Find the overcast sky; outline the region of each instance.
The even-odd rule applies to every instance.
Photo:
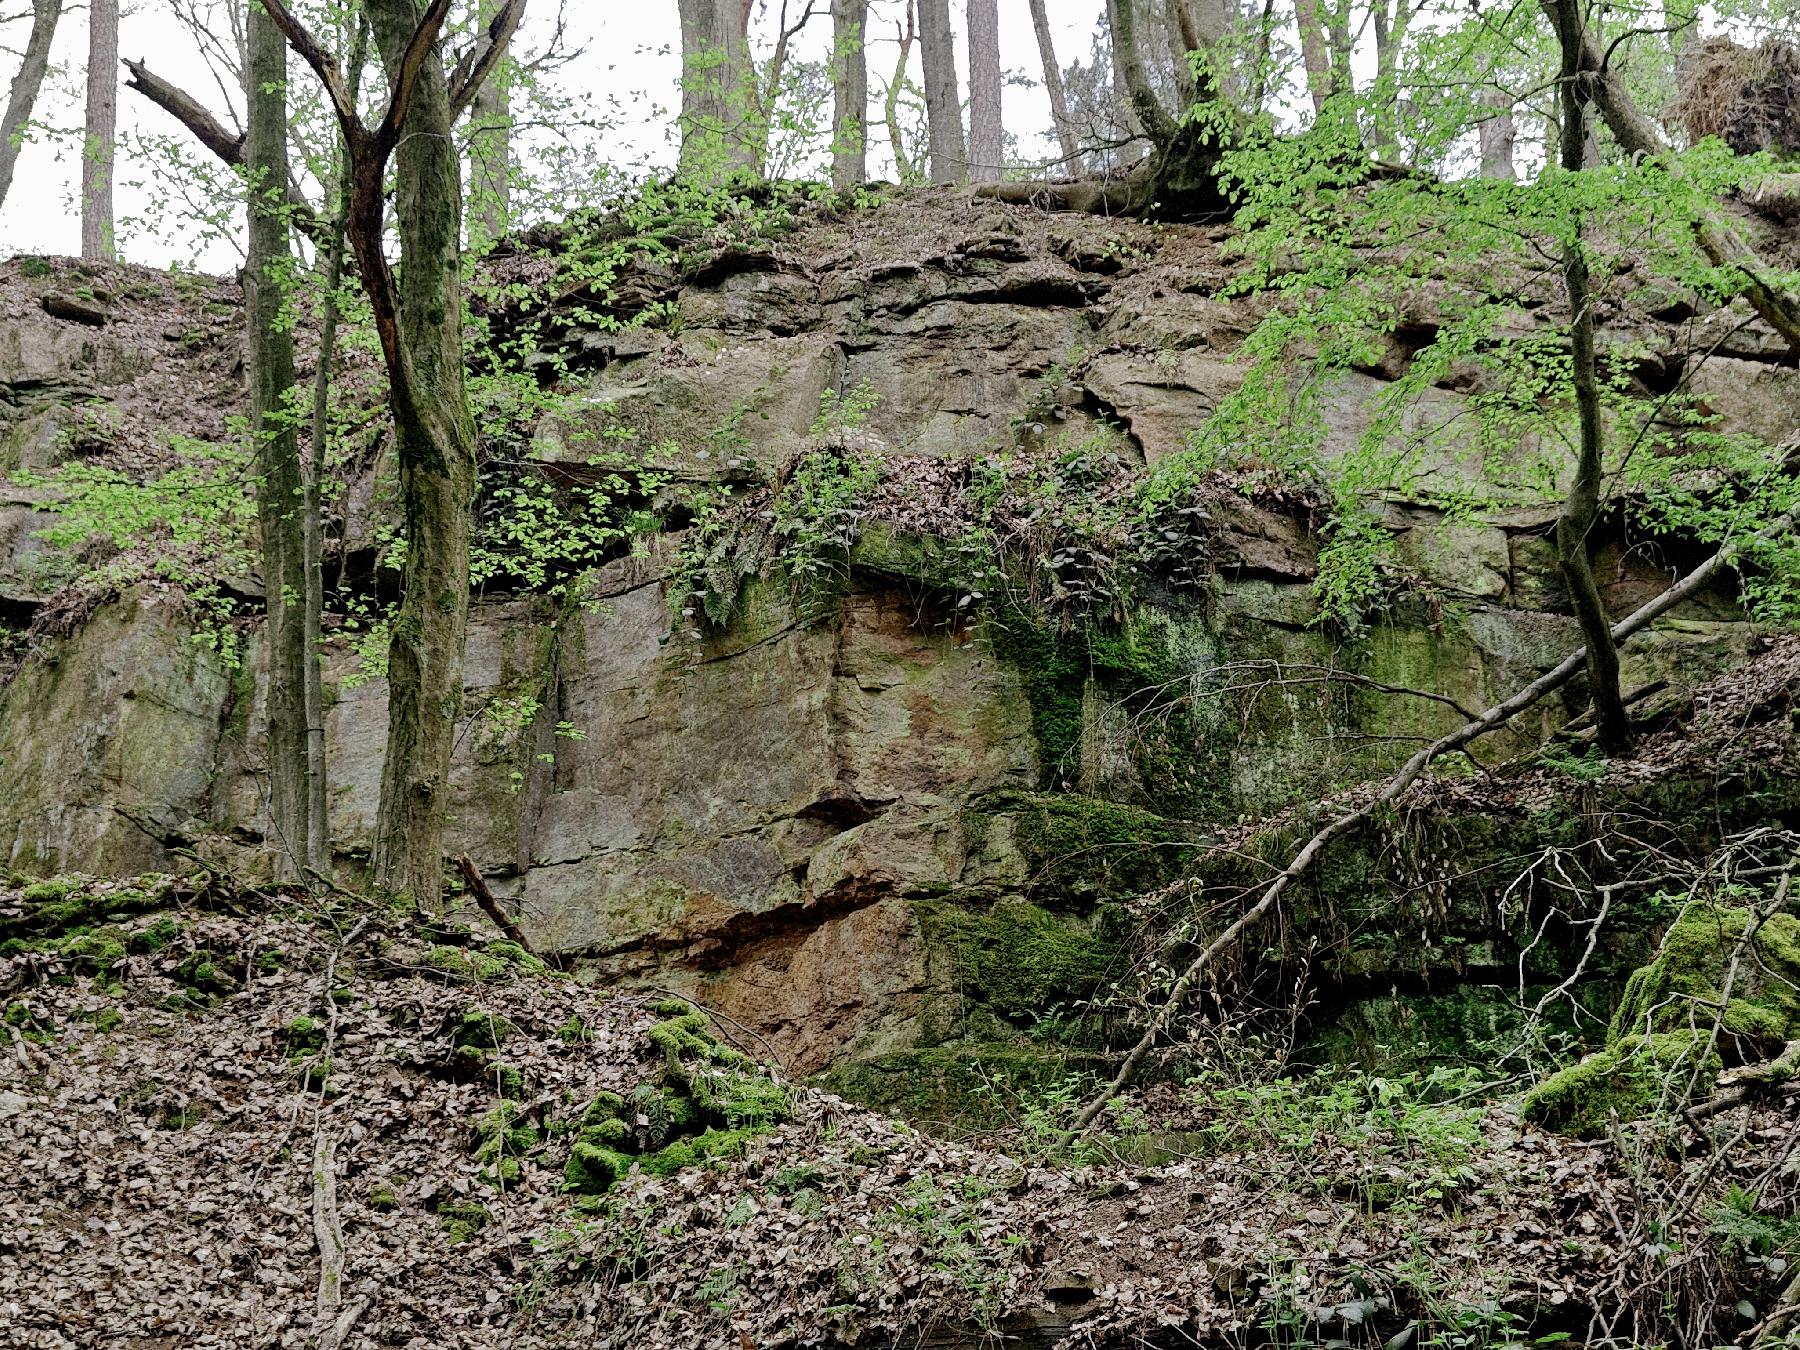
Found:
[[[616,118],[604,137],[603,154],[622,163],[673,163],[667,112],[678,97],[678,28],[675,0],[567,0],[570,38],[586,52],[561,78],[597,114]],[[78,244],[79,153],[87,31],[86,6],[66,12],[57,35],[52,76],[39,100],[35,120],[66,133],[26,145],[0,219],[0,254],[75,252]],[[231,270],[239,259],[234,246],[222,241],[197,249],[196,232],[153,204],[166,195],[166,170],[127,159],[117,168],[115,210],[122,254],[131,261],[160,266],[198,262],[209,270]],[[223,102],[189,32],[170,15],[170,0],[126,0],[120,31],[121,56],[145,60],[153,70],[217,107]],[[1026,0],[1001,0],[1001,57],[1007,72],[1030,77],[1029,88],[1009,81],[1003,93],[1006,128],[1021,135],[1021,153],[1049,155],[1050,117]],[[1086,57],[1101,6],[1098,0],[1047,0],[1060,61]],[[905,9],[899,0],[875,0],[869,50],[871,99],[877,98],[895,59],[894,21]],[[139,95],[121,87],[118,108],[122,141],[138,129],[168,131],[176,124]],[[0,90],[10,83],[28,27],[22,20],[0,29]],[[554,0],[530,0],[521,41],[528,48],[543,41],[555,9]],[[808,27],[801,54],[820,57],[830,46],[830,21],[820,0],[821,15]],[[958,27],[958,73],[965,81],[968,69],[960,0],[952,0],[953,21]],[[883,146],[873,145],[872,174],[892,168]],[[14,14],[27,7],[0,2],[0,13]],[[290,79],[312,79],[295,61]],[[768,31],[773,18],[758,16],[759,31]],[[916,45],[909,72],[918,80]],[[772,14],[780,0],[766,0]]]

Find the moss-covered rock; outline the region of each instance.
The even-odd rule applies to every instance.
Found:
[[[564,1171],[566,1188],[581,1194],[602,1195],[629,1171],[633,1163],[632,1157],[616,1149],[598,1144],[578,1141],[573,1146]]]
[[[449,1242],[454,1245],[465,1243],[487,1226],[493,1216],[485,1205],[474,1202],[454,1202],[440,1206],[436,1214]]]
[[[1677,1110],[1698,1092],[1709,1090],[1721,1066],[1717,1051],[1709,1048],[1706,1036],[1684,1031],[1625,1036],[1597,1053],[1548,1077],[1526,1094],[1521,1107],[1525,1120],[1584,1139],[1602,1135],[1612,1120],[1627,1122],[1647,1117],[1660,1106]]]
[[[1104,914],[1094,926],[1061,918],[1025,900],[1012,896],[981,912],[954,902],[921,902],[916,906],[926,938],[947,955],[953,964],[959,995],[1015,1028],[1030,1028],[1049,1016],[1068,1015],[1097,992],[1116,963],[1120,947]]]
[[[1763,1058],[1789,1040],[1800,1039],[1800,918],[1779,912],[1750,928],[1755,919],[1748,909],[1692,905],[1667,932],[1656,960],[1631,975],[1613,1023],[1611,1037],[1710,1028],[1717,1016],[1721,1027],[1721,1047],[1729,1061],[1740,1062]]]

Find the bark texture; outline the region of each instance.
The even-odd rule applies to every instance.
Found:
[[[267,13],[252,5],[247,24],[245,171],[249,190],[248,249],[245,283],[251,416],[260,479],[258,509],[261,558],[267,613],[265,639],[268,667],[267,727],[270,832],[278,881],[301,881],[309,867],[323,870],[323,860],[308,851],[317,832],[309,826],[307,666],[318,662],[317,645],[308,643],[307,600],[306,497],[295,406],[295,358],[291,324],[286,321],[286,285],[293,262],[283,201],[289,175],[286,103],[286,43]]]
[[[961,103],[947,0],[920,0],[918,9],[920,39],[929,137],[930,181],[936,184],[950,184],[968,181],[969,159],[961,117]]]
[[[1557,521],[1556,535],[1560,567],[1583,634],[1598,743],[1608,754],[1616,754],[1628,748],[1632,734],[1619,683],[1619,658],[1588,553],[1588,537],[1599,511],[1604,465],[1604,432],[1595,354],[1595,330],[1586,256],[1577,219],[1562,257],[1565,291],[1571,314],[1572,365],[1579,420],[1579,450],[1575,476]],[[1582,23],[1578,0],[1555,0],[1561,12],[1561,154],[1564,170],[1580,172],[1586,157],[1586,101],[1580,76]]]
[[[999,46],[998,0],[968,0],[967,13],[970,71],[969,81],[970,133],[970,179],[976,182],[999,182],[1002,176],[1003,166],[1002,77]]]
[[[115,256],[113,204],[113,175],[115,151],[118,77],[118,0],[92,0],[89,17],[89,46],[86,79],[86,106],[82,177],[81,249],[84,260],[111,261]]]
[[[1484,91],[1481,102],[1491,110],[1478,127],[1481,173],[1483,177],[1511,181],[1515,179],[1514,149],[1516,138],[1516,127],[1510,98],[1500,89]]]
[[[739,172],[755,172],[761,151],[754,116],[757,97],[746,37],[744,7],[736,0],[679,0],[682,52],[682,90],[680,174],[696,181],[722,181]]]
[[[1071,173],[1078,171],[1081,163],[1080,149],[1070,115],[1066,93],[1045,6],[1045,0],[1028,0],[1054,124],[1062,156],[1061,167]]]
[[[911,50],[917,36],[915,11],[912,2],[907,1],[904,31],[897,32],[897,51],[896,62],[885,93],[883,111],[891,151],[896,163],[896,175],[901,183],[915,183],[924,177],[923,167],[916,157],[908,152],[899,119],[899,100],[906,86],[906,76]]]
[[[865,37],[868,0],[832,0],[833,42],[833,184],[841,192],[866,182],[867,118],[868,88]]]
[[[0,115],[0,204],[4,203],[13,178],[24,135],[48,68],[50,54],[62,7],[61,0],[33,0],[32,24],[20,65],[10,84],[5,112]]]
[[[376,885],[429,908],[440,900],[444,878],[443,832],[451,752],[461,707],[463,664],[469,601],[469,556],[476,474],[475,436],[464,384],[460,235],[462,195],[451,104],[441,60],[431,51],[418,65],[394,153],[395,211],[400,247],[396,332],[384,336],[384,348],[398,347],[388,358],[407,546],[401,604],[393,622],[389,659],[389,724],[373,862]],[[422,14],[415,0],[368,0],[369,24],[394,87],[402,86],[403,62]],[[381,258],[380,166],[358,164],[350,235],[365,273]]]

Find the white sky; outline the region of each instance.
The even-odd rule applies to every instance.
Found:
[[[617,162],[673,164],[667,111],[677,100],[679,30],[675,0],[567,0],[568,33],[586,54],[560,76],[566,88],[590,91],[596,114],[624,109],[601,152]],[[66,12],[56,35],[52,72],[34,112],[34,122],[68,133],[25,145],[7,201],[0,209],[0,258],[17,253],[66,253],[78,251],[78,183],[87,29],[86,4]],[[146,61],[151,69],[221,111],[223,101],[188,32],[170,14],[169,0],[127,0],[120,26],[120,55]],[[1003,115],[1008,130],[1019,134],[1021,153],[1050,155],[1050,117],[1027,0],[1000,0],[1002,65],[1007,72],[1030,77],[1030,88],[1009,82],[1003,92]],[[115,212],[122,256],[151,266],[188,265],[196,256],[195,232],[177,228],[159,237],[149,226],[169,218],[152,207],[160,192],[157,166],[121,161],[115,176]],[[1059,62],[1086,58],[1101,5],[1098,0],[1047,0]],[[877,99],[895,60],[894,20],[904,12],[897,0],[874,0],[869,38],[871,117],[879,117]],[[134,130],[179,131],[170,117],[124,86],[122,67],[118,122],[123,143]],[[0,30],[0,93],[9,85],[25,40],[27,23],[14,21]],[[531,0],[521,36],[525,48],[542,39],[554,14],[556,0]],[[818,0],[819,15],[807,28],[801,53],[816,58],[827,50],[831,36],[827,3]],[[229,271],[238,263],[235,247],[223,240],[198,250],[200,264],[210,270]],[[952,0],[953,23],[958,27],[958,75],[966,82],[968,66],[960,0]],[[872,144],[871,174],[892,173],[884,146]],[[766,0],[769,13],[756,16],[757,32],[768,32],[781,0]],[[311,75],[291,58],[290,80],[311,81]],[[0,0],[0,12],[10,16],[29,7]],[[908,68],[912,80],[920,79],[916,44]],[[789,0],[796,13],[805,0]]]

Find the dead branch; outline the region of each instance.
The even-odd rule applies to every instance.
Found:
[[[1377,810],[1399,798],[1435,759],[1462,748],[1506,723],[1509,719],[1568,682],[1587,665],[1586,647],[1570,654],[1553,669],[1481,715],[1416,752],[1381,788],[1361,805],[1340,814],[1318,829],[1260,894],[1256,902],[1203,949],[1182,973],[1111,1081],[1080,1108],[1073,1121],[1074,1131],[1085,1132],[1115,1096],[1131,1083],[1170,1020],[1183,1005],[1201,975],[1222,951],[1267,916],[1290,886],[1313,868],[1326,846],[1370,818]],[[1706,586],[1739,550],[1728,544],[1669,588],[1612,627],[1613,641],[1622,641]],[[1788,530],[1794,521],[1788,512],[1755,537],[1760,540]]]
[[[223,163],[234,169],[243,169],[243,135],[225,128],[212,113],[186,92],[157,76],[144,62],[127,59],[123,61],[130,74],[125,87],[141,94],[172,116]],[[323,226],[298,184],[290,180],[286,189],[286,205],[296,228],[316,240],[323,233]]]
[[[474,45],[458,60],[448,79],[452,121],[458,119],[467,109],[498,63],[504,56],[524,12],[525,0],[507,0],[483,31]]]
[[[499,927],[505,936],[529,955],[536,956],[524,933],[502,907],[486,883],[478,867],[469,855],[463,854],[456,859],[459,869],[478,905],[486,916]]]

